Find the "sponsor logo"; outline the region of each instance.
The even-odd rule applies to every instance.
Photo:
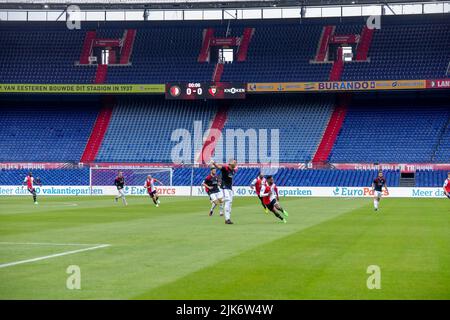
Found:
[[[429,87],[434,88],[450,88],[450,80],[430,80],[429,83]]]
[[[315,88],[315,83],[305,83],[304,85],[304,89],[307,90],[314,90]]]
[[[238,93],[245,93],[245,89],[243,88],[239,88],[231,87],[233,88],[228,88],[224,89],[224,93],[229,93],[233,94]]]
[[[171,96],[176,97],[180,95],[181,91],[180,87],[175,85],[175,86],[170,87],[169,93],[170,91]]]
[[[376,85],[375,81],[352,81],[348,82],[319,82],[318,85],[318,90],[362,90],[375,89]]]
[[[333,194],[334,196],[355,197],[374,196],[375,192],[370,188],[366,187],[367,188],[346,187],[337,187],[333,190]],[[382,193],[383,196],[389,196],[389,192],[386,192],[385,189]]]

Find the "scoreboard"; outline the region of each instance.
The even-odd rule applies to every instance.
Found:
[[[184,100],[207,99],[245,99],[246,89],[246,84],[242,83],[220,82],[174,82],[172,83],[167,83],[166,86],[165,95],[166,99],[179,99]]]

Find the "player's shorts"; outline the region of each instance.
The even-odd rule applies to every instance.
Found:
[[[214,193],[209,194],[210,200],[212,201],[214,201],[218,200],[223,199],[223,193],[219,191]]]
[[[233,201],[233,194],[234,196],[233,190],[229,189],[222,189],[223,197],[225,201]]]
[[[156,189],[152,191],[149,190],[151,189],[146,190],[148,191],[149,196],[153,196],[156,195],[157,191]]]
[[[35,194],[35,188],[27,188],[28,191],[33,194],[34,192]]]
[[[375,189],[374,193],[374,197],[375,196],[379,198],[383,197],[382,196],[382,191],[376,191]]]
[[[267,205],[266,205],[268,209],[272,211],[274,208],[274,206],[276,203],[277,202],[276,199],[274,199]]]

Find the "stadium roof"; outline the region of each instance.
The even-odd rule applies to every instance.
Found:
[[[49,7],[56,8],[72,4],[76,4],[86,8],[125,8],[174,9],[215,8],[230,8],[271,7],[310,6],[368,4],[412,3],[424,3],[429,2],[436,3],[445,1],[435,0],[389,0],[385,1],[381,0],[230,0],[226,1],[220,0],[20,0],[0,0],[0,7],[5,8],[36,9],[44,7]]]

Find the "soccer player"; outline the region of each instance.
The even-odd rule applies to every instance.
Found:
[[[266,177],[266,183],[261,190],[260,195],[262,198],[264,203],[269,210],[278,218],[285,223],[287,223],[286,217],[288,217],[288,212],[280,206],[279,201],[278,189],[274,182],[273,176],[270,175]]]
[[[388,192],[388,190],[385,177],[383,176],[383,172],[380,170],[378,174],[377,178],[375,178],[372,184],[372,189],[374,193],[374,210],[378,212],[379,205],[382,195],[382,188],[384,187],[386,192]]]
[[[225,224],[234,224],[231,220],[231,212],[233,197],[233,192],[232,188],[233,184],[233,178],[236,172],[236,167],[237,163],[235,159],[231,159],[228,164],[219,165],[212,160],[212,165],[221,171],[221,177],[222,175],[221,183],[221,187],[223,194],[224,198],[225,216]]]
[[[260,194],[261,189],[265,186],[266,182],[266,181],[263,174],[260,172],[257,178],[254,179],[251,184],[250,187],[255,190],[255,192],[259,199],[264,209],[265,213],[268,213],[268,209],[266,205],[264,203]]]
[[[448,198],[450,199],[450,172],[448,172],[448,174],[447,178],[444,183],[443,187],[444,191],[444,193],[447,197]]]
[[[35,182],[35,180],[33,176],[31,170],[28,175],[25,178],[23,182],[23,186],[27,185],[27,190],[32,194],[34,203],[36,205],[38,204],[37,200],[37,196],[36,191],[34,187],[34,184],[43,185],[40,183],[40,179]]]
[[[144,188],[146,188],[149,195],[152,199],[156,207],[159,207],[160,202],[157,190],[154,184],[156,183],[154,182],[160,183],[158,184],[163,185],[163,183],[159,180],[155,178],[154,178],[150,175],[148,175],[146,181],[144,185]]]
[[[121,171],[120,172],[119,170],[118,175],[115,179],[114,184],[116,187],[118,191],[118,195],[115,197],[115,201],[118,202],[118,199],[121,198],[124,205],[127,206],[127,202],[125,196],[124,188],[125,182],[125,180]]]
[[[210,174],[205,178],[202,184],[210,198],[211,204],[210,213],[209,211],[209,216],[212,216],[215,208],[218,204],[220,207],[220,216],[223,216],[223,194],[219,187],[219,180],[216,172],[216,168],[212,167],[210,170]]]

